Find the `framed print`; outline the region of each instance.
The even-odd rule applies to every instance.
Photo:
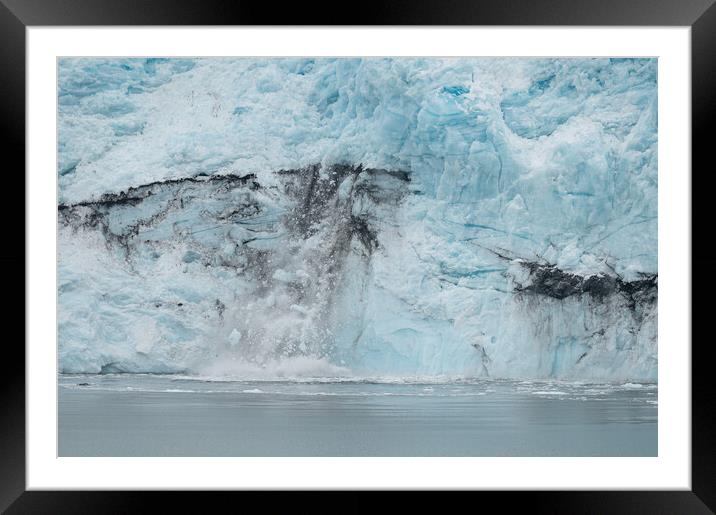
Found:
[[[690,250],[707,216],[706,185],[692,191],[690,169],[705,161],[705,127],[713,110],[714,8],[705,2],[607,8],[588,3],[511,9],[464,2],[450,10],[420,5],[363,9],[349,27],[293,10],[271,14],[253,6],[154,2],[142,9],[110,2],[6,2],[2,8],[7,150],[26,171],[26,348],[8,361],[26,364],[25,373],[8,374],[3,503],[10,512],[137,509],[151,490],[426,490],[531,490],[522,497],[538,512],[590,512],[596,502],[614,512],[711,512],[714,469],[706,347],[692,336],[692,312],[709,305],[692,301],[692,270],[707,269]],[[135,493],[70,493],[57,490],[131,490]],[[17,268],[21,262],[10,252],[6,263]]]

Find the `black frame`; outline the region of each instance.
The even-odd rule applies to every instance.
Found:
[[[374,25],[616,25],[690,26],[692,51],[692,167],[701,170],[698,189],[692,187],[692,233],[696,251],[692,250],[692,269],[713,270],[716,259],[696,237],[709,234],[710,206],[708,195],[714,182],[709,149],[712,145],[707,129],[716,116],[716,8],[713,0],[567,0],[457,0],[429,2],[423,0],[361,1],[350,17],[341,17],[327,6],[295,3],[277,8],[273,3],[223,0],[149,0],[0,0],[0,99],[3,163],[13,163],[2,167],[3,181],[16,181],[5,186],[2,207],[7,216],[2,230],[16,242],[0,255],[0,263],[5,271],[3,282],[16,280],[17,293],[3,310],[6,327],[23,317],[25,293],[21,293],[20,275],[7,272],[25,268],[25,228],[11,214],[24,211],[24,193],[25,134],[25,27],[35,25],[281,25],[285,24]],[[704,330],[692,348],[692,491],[592,492],[479,492],[477,502],[497,501],[502,508],[516,508],[525,502],[534,513],[716,513],[716,424],[710,415],[716,407],[709,355],[711,341]],[[151,509],[146,501],[157,500],[165,508],[172,503],[185,510],[206,508],[206,495],[192,496],[185,492],[164,493],[84,492],[25,492],[25,359],[18,337],[4,341],[5,364],[0,379],[0,509],[12,513],[49,513],[142,512]],[[710,307],[707,286],[692,291],[692,328],[702,328]],[[359,508],[359,501],[331,503],[331,493],[321,493],[321,503],[312,502],[312,510],[324,505],[342,511]],[[237,493],[221,493],[222,500],[236,500]],[[413,493],[411,499],[423,502],[424,495]],[[17,201],[17,212],[7,205]],[[293,494],[294,501],[307,495]],[[244,502],[258,496],[252,493]]]

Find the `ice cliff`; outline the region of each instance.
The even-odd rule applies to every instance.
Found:
[[[180,372],[247,377],[313,375],[396,376],[449,376],[599,380],[657,380],[657,62],[649,59],[73,59],[59,61],[59,251],[59,369],[64,372]]]

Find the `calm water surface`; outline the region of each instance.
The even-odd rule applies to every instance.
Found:
[[[487,381],[428,383],[342,381],[262,382],[219,381],[181,376],[123,375],[60,375],[59,380],[59,456],[657,456],[657,386],[649,384],[594,384]]]

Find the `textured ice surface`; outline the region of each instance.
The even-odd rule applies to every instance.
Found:
[[[656,310],[657,238],[657,62],[650,59],[62,59],[59,64],[59,222],[59,347],[62,372],[186,372],[243,376],[278,370],[281,375],[448,375],[494,377],[656,380],[657,365]]]

